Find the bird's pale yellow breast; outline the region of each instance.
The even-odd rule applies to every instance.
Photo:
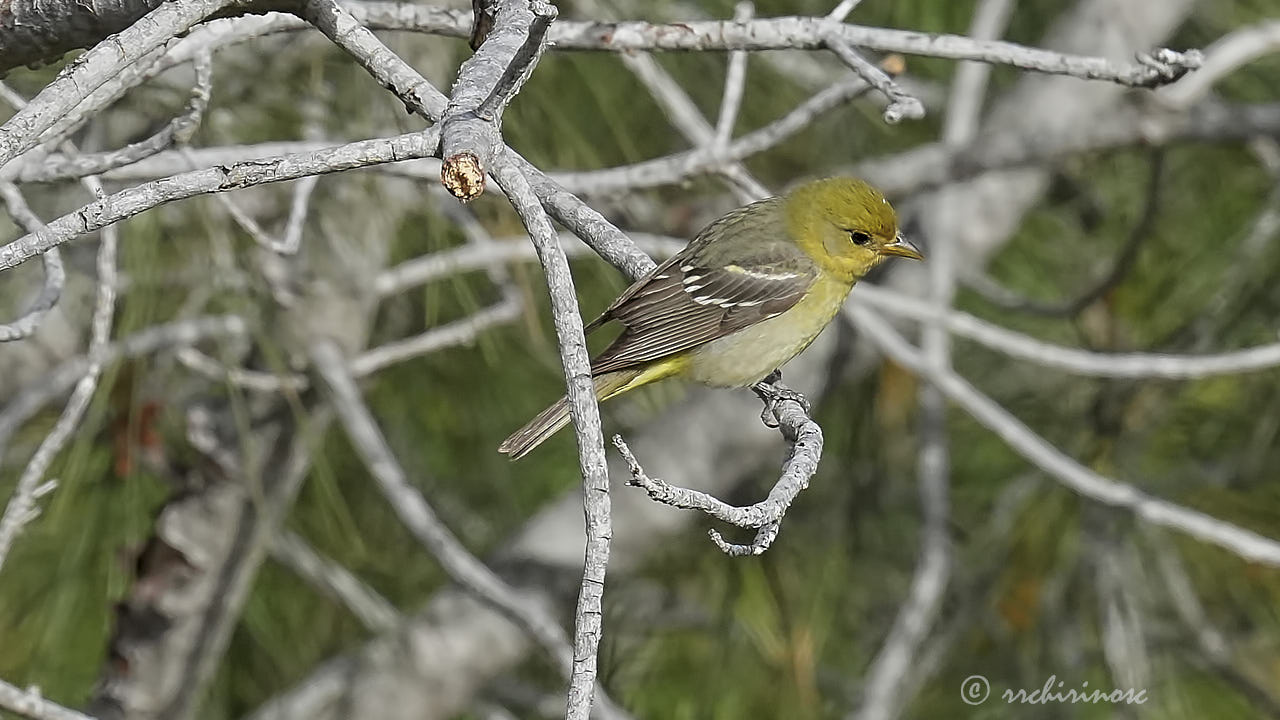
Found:
[[[703,345],[690,352],[690,365],[681,375],[685,378],[709,385],[723,387],[744,387],[758,382],[806,348],[820,333],[842,306],[852,286],[821,272],[808,292],[796,305],[782,314]]]

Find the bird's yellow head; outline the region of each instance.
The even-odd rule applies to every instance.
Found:
[[[827,271],[852,283],[890,256],[924,259],[920,251],[902,237],[898,229],[896,213],[882,193],[863,180],[852,178],[828,178],[807,183],[792,190],[785,197],[786,228],[791,238]]]

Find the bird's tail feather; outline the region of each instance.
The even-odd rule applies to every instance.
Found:
[[[498,448],[500,452],[510,455],[510,460],[518,460],[566,425],[570,420],[568,396],[562,397],[535,417],[524,426],[509,436]],[[639,369],[627,369],[603,374],[594,378],[595,391],[597,400],[604,400],[624,390],[645,371]]]

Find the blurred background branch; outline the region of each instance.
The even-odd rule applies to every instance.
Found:
[[[0,187],[10,211],[0,251],[0,368],[0,494],[11,502],[0,527],[0,678],[41,688],[54,702],[6,684],[0,705],[31,717],[105,717],[444,718],[534,716],[570,682],[569,713],[635,717],[957,717],[959,680],[981,672],[998,688],[1037,688],[1052,674],[1077,686],[1141,684],[1153,700],[1134,715],[1171,718],[1275,713],[1277,505],[1271,469],[1279,459],[1275,136],[1280,135],[1274,14],[1253,0],[1079,0],[643,4],[590,0],[549,9],[541,3],[254,2],[92,3],[13,1],[0,10],[0,95],[16,108],[0,128]],[[622,489],[629,471],[604,459],[603,428],[619,424],[651,475],[727,506],[748,506],[775,484],[785,451],[745,393],[667,388],[606,408],[603,427],[587,390],[581,320],[724,210],[811,177],[855,172],[885,189],[931,260],[924,268],[897,268],[856,289],[846,317],[785,370],[823,427],[823,461],[787,509],[787,533],[766,524],[769,553],[732,561],[699,539],[700,519]],[[491,451],[498,438],[567,384],[575,398],[580,486],[567,436],[513,466]],[[459,207],[439,186],[443,155],[474,154],[471,182],[499,188]],[[395,513],[429,508],[437,563],[415,561],[424,530],[392,521],[377,484],[391,476]],[[506,605],[471,596],[446,555],[483,574]],[[82,178],[95,198],[85,204],[67,186]],[[510,608],[535,608],[536,622],[512,622]],[[992,717],[1017,717],[1017,707],[991,702]],[[329,422],[336,400],[347,434]]]

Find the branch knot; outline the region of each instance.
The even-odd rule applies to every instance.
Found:
[[[472,152],[462,152],[444,159],[441,169],[441,181],[444,187],[453,195],[463,202],[469,202],[480,196],[485,188],[485,174],[480,159]]]

